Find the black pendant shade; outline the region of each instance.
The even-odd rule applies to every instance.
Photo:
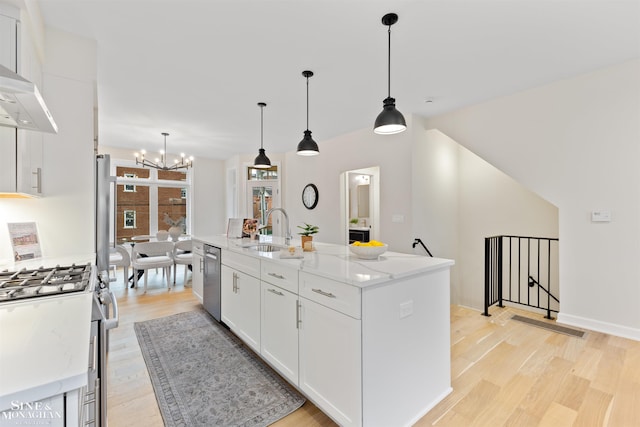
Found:
[[[397,14],[393,13],[390,13],[383,16],[382,21],[383,25],[388,26],[388,96],[383,102],[383,110],[378,116],[375,121],[374,128],[375,133],[385,135],[399,133],[406,130],[406,122],[401,112],[398,111],[395,106],[395,99],[391,97],[390,90],[391,49],[391,26],[397,22],[398,18]]]
[[[255,158],[253,168],[266,169],[272,166],[270,160],[266,155],[263,146],[263,110],[265,106],[266,108],[266,103],[261,102],[257,104],[261,110],[261,145],[258,156]]]
[[[309,82],[309,77],[313,76],[313,71],[303,71],[302,74],[306,79],[307,91],[307,128],[304,132],[304,137],[300,142],[297,147],[297,154],[303,156],[313,156],[319,154],[319,149],[317,144],[312,138],[311,133],[312,133],[309,129],[309,88],[308,90]]]

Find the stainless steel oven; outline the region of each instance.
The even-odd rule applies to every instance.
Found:
[[[101,274],[97,281],[93,299],[88,378],[88,384],[82,407],[82,415],[83,425],[89,427],[107,427],[107,363],[108,341],[108,331],[118,326],[119,318],[117,300],[108,286],[108,278]]]

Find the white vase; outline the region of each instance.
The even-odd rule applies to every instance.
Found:
[[[182,229],[181,227],[173,226],[171,227],[170,227],[168,232],[171,237],[172,241],[176,242],[181,234],[182,234]]]
[[[169,232],[165,230],[160,230],[156,233],[156,237],[158,241],[165,241],[167,240],[169,236]]]

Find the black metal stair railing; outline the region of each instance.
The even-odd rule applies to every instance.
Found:
[[[558,288],[558,251],[559,239],[553,238],[514,236],[503,235],[485,238],[485,265],[484,316],[490,316],[488,308],[496,303],[500,307],[504,307],[503,302],[509,302],[545,310],[547,318],[552,319],[551,312],[558,313],[559,309]]]
[[[432,253],[430,251],[424,243],[420,238],[415,238],[413,243],[412,244],[412,248],[416,249],[415,248],[418,244],[422,246],[429,256],[433,257]]]

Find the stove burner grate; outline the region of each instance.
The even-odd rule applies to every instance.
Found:
[[[91,279],[91,264],[81,265],[72,264],[71,266],[58,266],[50,268],[41,268],[29,270],[9,271],[0,272],[0,302],[11,301],[22,299],[63,294],[73,292],[77,292],[85,290],[90,283]]]

